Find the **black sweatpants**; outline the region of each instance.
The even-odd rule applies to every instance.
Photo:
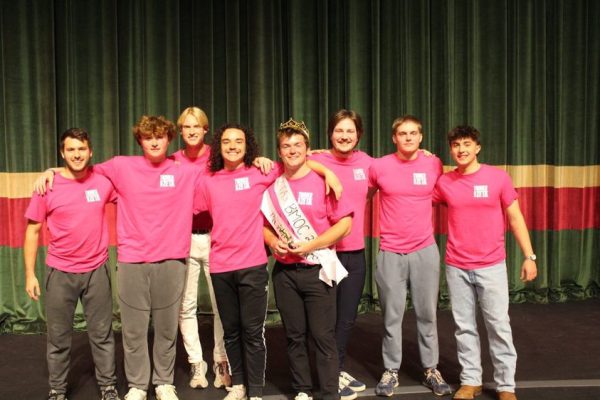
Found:
[[[292,378],[292,386],[296,392],[312,393],[312,384],[307,343],[308,331],[313,338],[316,346],[316,362],[322,397],[325,400],[331,400],[338,399],[338,361],[335,337],[336,305],[336,286],[330,287],[319,279],[319,271],[322,265],[290,264],[284,264],[277,262],[274,268],[272,277],[275,293],[276,304],[280,312],[287,339],[288,356]]]
[[[211,274],[212,281],[218,308],[224,331],[224,341],[232,376],[232,385],[245,384],[248,389],[248,397],[262,397],[263,388],[265,384],[266,350],[264,331],[268,299],[268,272],[266,264],[229,272]]]

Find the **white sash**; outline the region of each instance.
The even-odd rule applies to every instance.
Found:
[[[292,191],[287,180],[284,176],[280,176],[274,183],[274,187],[279,205],[293,231],[289,230],[282,218],[277,212],[271,200],[268,190],[264,192],[261,205],[261,210],[281,240],[287,243],[294,241],[307,241],[314,240],[318,235],[302,211],[293,195]],[[335,251],[328,248],[313,251],[305,256],[307,262],[323,265],[319,272],[319,278],[329,286],[333,286],[333,281],[339,282],[349,274],[337,257]]]

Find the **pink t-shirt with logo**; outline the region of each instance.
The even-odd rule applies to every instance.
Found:
[[[374,159],[362,151],[355,151],[347,158],[339,158],[330,153],[321,153],[312,155],[310,159],[320,162],[335,173],[338,178],[342,183],[343,189],[342,199],[352,206],[353,214],[352,230],[350,234],[341,240],[336,245],[337,251],[351,251],[364,249],[365,245],[364,238],[365,210],[369,185],[369,168]]]
[[[465,269],[476,269],[491,266],[499,263],[506,258],[505,249],[505,221],[504,210],[518,198],[517,193],[512,184],[510,176],[504,171],[482,163],[479,170],[472,174],[464,175],[455,170],[444,174],[438,181],[433,200],[448,204],[448,239],[446,249],[446,264]]]
[[[180,259],[188,257],[191,243],[191,235],[194,195],[195,188],[203,178],[199,168],[191,164],[183,164],[168,158],[157,164],[152,163],[142,156],[118,156],[93,167],[94,171],[106,176],[113,184],[118,194],[117,217],[118,261],[124,263],[146,263],[172,259]]]
[[[87,177],[79,180],[67,179],[58,174],[54,177],[54,189],[42,197],[34,193],[25,214],[28,219],[37,222],[47,221],[47,226],[51,236],[46,261],[47,265],[62,271],[72,273],[84,273],[94,270],[104,263],[108,257],[108,230],[105,215],[105,203],[115,200],[116,196],[112,185],[109,180],[98,174],[90,173]]]
[[[343,197],[337,202],[333,193],[325,195],[325,182],[323,178],[311,170],[306,176],[296,179],[288,180],[290,187],[297,202],[305,217],[318,235],[323,233],[342,218],[353,215],[353,209],[348,198]],[[289,222],[282,211],[275,193],[273,185],[269,187],[268,192],[276,211],[292,233],[293,231]],[[289,255],[285,257],[274,255],[277,260],[286,263],[307,262],[304,258],[294,255]],[[296,217],[292,217],[297,225],[300,231],[306,231],[301,227],[302,220]],[[265,221],[265,225],[269,225],[269,221]]]
[[[255,167],[242,167],[232,171],[223,169],[211,175],[207,175],[200,187],[196,204],[196,209],[201,211],[208,210],[214,223],[211,233],[210,267],[210,273],[219,273],[239,270],[267,263],[267,257],[264,245],[263,226],[263,219],[260,209],[263,193],[281,173],[281,165],[276,163],[274,168],[268,175],[264,175]]]
[[[408,161],[400,160],[395,153],[374,160],[370,169],[370,184],[379,190],[380,198],[380,249],[397,253],[410,253],[426,247],[434,243],[432,220],[432,195],[437,179],[442,173],[442,164],[439,158],[432,156],[426,156],[418,151],[416,159]]]
[[[175,160],[180,162],[183,164],[192,164],[200,168],[203,173],[208,174],[207,165],[210,158],[210,146],[203,144],[206,149],[202,155],[192,160],[186,156],[183,150],[179,150],[170,156]],[[212,227],[212,220],[209,213],[205,211],[198,214],[194,215],[192,225],[192,231],[210,231]]]

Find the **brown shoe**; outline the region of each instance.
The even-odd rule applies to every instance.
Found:
[[[457,392],[454,395],[453,399],[458,400],[470,400],[481,394],[482,390],[482,386],[461,385]]]
[[[501,400],[517,400],[515,393],[506,391],[499,391],[498,393],[497,391],[498,399]]]

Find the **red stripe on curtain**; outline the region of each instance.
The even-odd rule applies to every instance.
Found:
[[[23,243],[27,220],[24,215],[31,199],[27,198],[14,198],[10,199],[0,197],[0,221],[2,221],[0,228],[0,246],[21,247]],[[116,206],[112,203],[106,205],[106,213],[108,222],[109,234],[109,245],[116,245]],[[49,239],[48,231],[44,227],[41,232],[40,239],[40,244],[47,246]]]

